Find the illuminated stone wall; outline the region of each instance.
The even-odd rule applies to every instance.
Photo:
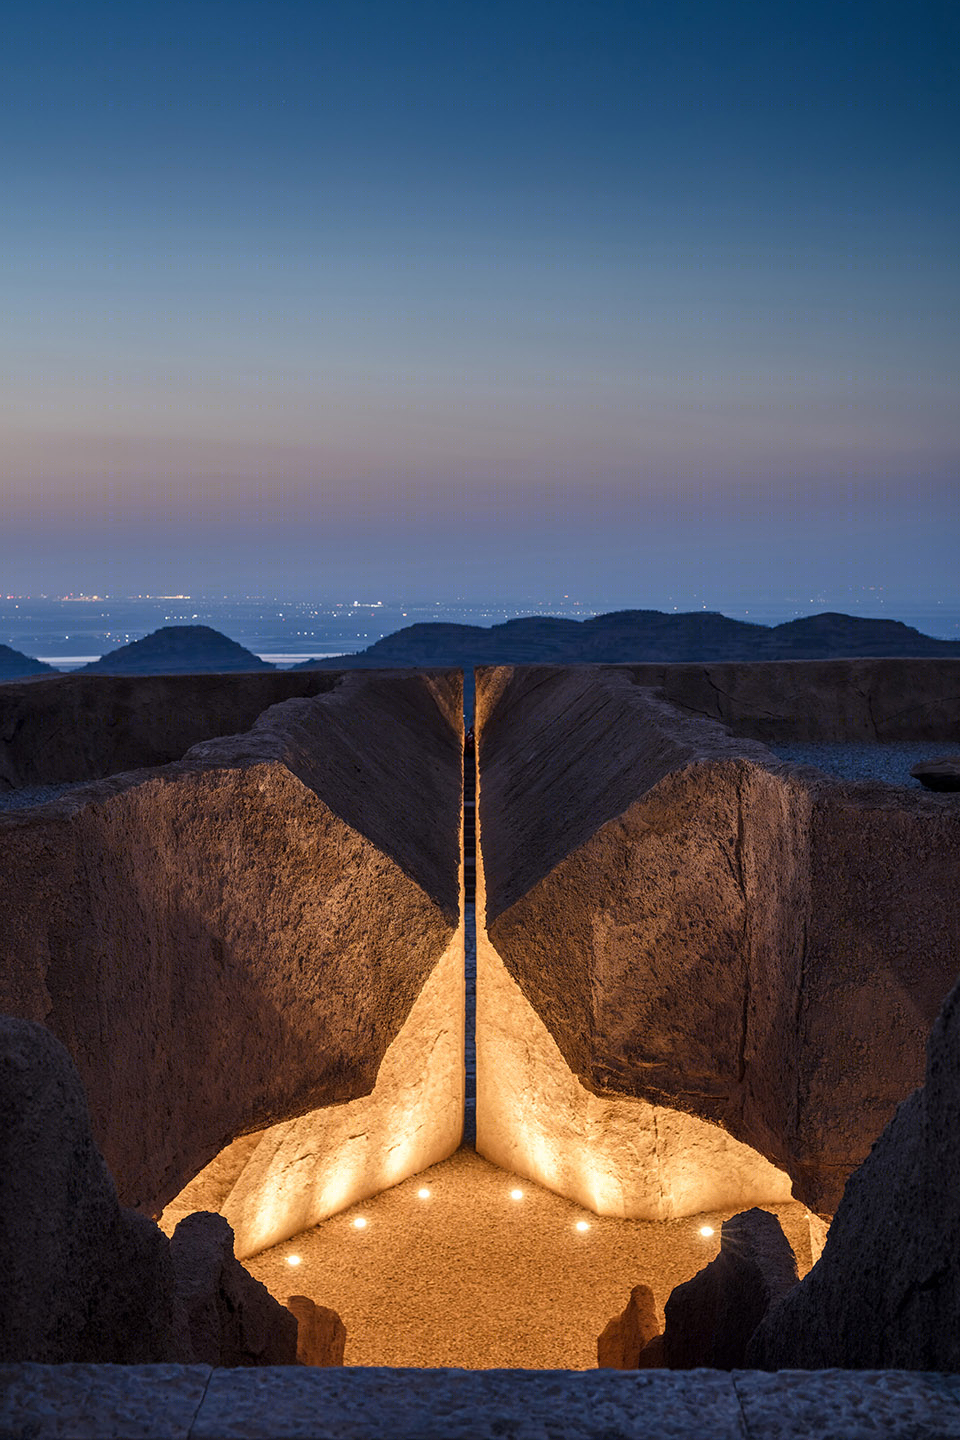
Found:
[[[283,1144],[301,1145],[305,1124],[324,1153],[319,1167],[347,1204],[385,1176],[398,1178],[456,1148],[462,1115],[461,684],[459,676],[359,672],[338,679],[329,693],[272,706],[243,734],[199,743],[179,762],[98,781],[41,808],[0,814],[0,858],[6,882],[0,904],[0,1010],[43,1021],[64,1044],[77,1064],[89,1100],[94,1133],[124,1201],[156,1214],[225,1148],[249,1133],[287,1124]],[[276,1210],[263,1233],[284,1226],[282,1187],[268,1177],[259,1192]],[[339,1122],[361,1103],[366,1154]],[[398,1077],[397,1048],[425,1075],[411,1087]],[[299,1119],[333,1105],[330,1124]]]
[[[713,1205],[738,1206],[782,1198],[788,1174],[797,1195],[815,1210],[832,1214],[846,1179],[922,1072],[924,1037],[952,980],[960,935],[949,876],[960,862],[960,816],[949,800],[876,785],[850,785],[781,764],[764,745],[679,709],[642,684],[647,667],[521,668],[479,672],[478,1148],[485,1154],[604,1212],[656,1218]],[[841,683],[832,700],[822,683],[815,700],[834,733],[851,701]],[[760,677],[753,672],[749,687],[756,710],[763,710]]]

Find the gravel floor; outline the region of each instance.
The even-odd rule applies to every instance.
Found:
[[[598,1218],[573,1203],[500,1170],[464,1147],[448,1160],[243,1263],[279,1300],[298,1292],[339,1311],[347,1330],[346,1365],[562,1368],[583,1369],[596,1367],[596,1339],[608,1320],[623,1308],[635,1283],[651,1284],[661,1309],[672,1288],[693,1275],[717,1253],[720,1223],[728,1212],[659,1223]],[[809,1266],[809,1234],[803,1205],[772,1206],[797,1251],[803,1274]],[[698,1233],[701,1225],[712,1224],[717,1234],[707,1240]],[[523,1189],[523,1200],[511,1199],[514,1186]],[[352,1222],[361,1215],[368,1223],[360,1230]],[[430,1190],[428,1199],[417,1196],[421,1186]],[[299,1255],[300,1265],[287,1264],[290,1255]],[[590,1227],[581,1233],[575,1227],[579,1220]]]
[[[27,787],[8,790],[0,790],[0,811],[31,808],[47,803],[68,791],[91,783],[89,780],[70,782],[54,785]]]
[[[854,781],[879,781],[895,786],[922,789],[921,783],[910,775],[910,768],[920,761],[960,753],[960,738],[955,741],[890,742],[873,744],[812,742],[770,745],[779,759],[795,764],[813,766],[842,779]]]

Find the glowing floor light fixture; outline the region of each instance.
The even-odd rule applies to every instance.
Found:
[[[302,1263],[300,1255],[293,1254],[286,1256],[287,1264],[294,1267],[298,1266]]]
[[[713,1236],[715,1232],[713,1227],[708,1225],[700,1226],[699,1233],[702,1238],[709,1238]]]
[[[366,1228],[368,1223],[367,1218],[361,1215],[355,1217],[352,1223],[354,1228],[361,1230]]]
[[[511,1189],[510,1195],[513,1200],[518,1201],[523,1198],[523,1190],[518,1188]]]

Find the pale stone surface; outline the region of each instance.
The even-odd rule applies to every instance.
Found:
[[[29,1363],[16,1365],[0,1365],[0,1435],[8,1440],[188,1440],[212,1372],[209,1366],[161,1364],[147,1366],[76,1364],[49,1365]]]
[[[232,1230],[222,1216],[204,1211],[183,1218],[170,1240],[170,1253],[176,1278],[177,1291],[188,1329],[193,1360],[214,1366],[287,1365],[297,1362],[298,1339],[296,1319],[234,1259]]]
[[[723,1222],[719,1255],[689,1281],[676,1288],[666,1302],[662,1352],[666,1365],[674,1369],[712,1368],[730,1370],[744,1366],[748,1342],[769,1308],[783,1298],[798,1282],[797,1261],[776,1217],[756,1208]]]
[[[655,667],[531,668],[479,673],[480,831],[487,900],[480,928],[480,990],[500,985],[492,952],[540,1020],[577,1083],[605,1103],[627,1097],[716,1124],[791,1176],[795,1193],[820,1214],[833,1212],[846,1177],[921,1074],[923,1039],[953,978],[960,941],[960,913],[951,898],[960,857],[960,810],[949,797],[841,781],[781,764],[763,745],[681,712],[638,684]],[[551,1149],[550,1136],[528,1143],[525,1132],[543,1127],[512,1111],[507,1088],[495,1078],[477,1104],[497,1103],[477,1125],[484,1152],[521,1170],[520,1152]],[[888,701],[884,664],[870,673],[844,663],[823,675],[811,672],[821,728],[834,728],[866,701],[827,684],[863,682]],[[780,733],[806,667],[732,667],[727,683],[741,682],[737,722],[743,726],[747,701],[762,711],[763,685],[782,680],[784,692],[769,708]],[[544,1068],[533,1026],[499,999],[479,1025],[499,1024],[532,1074]],[[925,724],[933,730],[946,713],[941,671],[937,670]],[[614,1191],[630,1180],[634,1162],[624,1157],[603,1184]],[[685,688],[672,671],[664,680],[681,699]],[[641,1132],[637,1164],[651,1169]],[[534,1173],[546,1183],[552,1157]],[[743,1204],[775,1198],[753,1191]],[[536,1099],[538,1080],[519,1089]]]
[[[347,677],[326,694],[273,706],[245,734],[198,744],[181,762],[99,781],[36,811],[0,816],[0,858],[6,881],[0,904],[0,1008],[48,1024],[74,1057],[86,1090],[96,1138],[125,1201],[155,1214],[236,1137],[372,1092],[385,1053],[400,1032],[426,982],[457,937],[459,924],[462,719],[460,677],[359,673]]]
[[[861,1167],[850,1178],[818,1264],[803,1281],[770,1312],[753,1339],[748,1354],[749,1364],[768,1369],[820,1368],[830,1366],[960,1371],[960,1195],[956,1184],[960,1169],[960,984],[949,995],[929,1039],[925,1085],[903,1103]]]
[[[659,1320],[653,1291],[646,1284],[633,1287],[625,1309],[610,1321],[597,1339],[597,1368],[636,1369],[639,1363],[641,1353],[652,1339],[659,1334]]]
[[[833,1370],[817,1373],[785,1372],[770,1376],[755,1372],[735,1372],[732,1378],[740,1402],[749,1440],[851,1440],[953,1440],[960,1435],[960,1377],[895,1371],[855,1373]]]
[[[43,1362],[96,1361],[131,1363],[189,1359],[166,1240],[152,1221],[118,1206],[115,1187],[92,1138],[85,1099],[71,1057],[47,1030],[35,1023],[7,1016],[0,1018],[0,1358]]]
[[[297,1360],[302,1365],[320,1367],[342,1365],[346,1340],[345,1326],[335,1310],[315,1304],[309,1297],[295,1295],[287,1298],[285,1304],[297,1320]]]
[[[463,935],[461,927],[421,991],[402,1029],[385,1054],[372,1094],[342,1105],[324,1107],[237,1141],[199,1174],[164,1211],[160,1225],[169,1234],[182,1216],[198,1209],[215,1209],[225,1216],[236,1234],[236,1256],[243,1259],[306,1229],[342,1209],[438,1162],[457,1149],[462,1129],[464,1078],[463,1049]]]
[[[639,1376],[614,1372],[442,1371],[355,1369],[210,1371],[207,1367],[17,1366],[0,1366],[0,1433],[34,1440],[205,1440],[420,1440],[624,1440],[844,1440],[956,1440],[960,1435],[960,1377],[897,1372],[756,1373],[660,1372]]]

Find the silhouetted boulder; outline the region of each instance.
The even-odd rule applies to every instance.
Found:
[[[944,792],[960,791],[960,756],[949,756],[929,761],[920,762],[911,768],[910,774],[919,780],[924,787],[933,791]]]
[[[747,1364],[762,1369],[903,1369],[957,1372],[960,1366],[960,1194],[960,984],[950,994],[929,1036],[925,1085],[904,1101],[862,1165],[849,1179],[819,1261],[801,1283],[769,1312],[749,1346]]]
[[[638,1367],[641,1353],[652,1339],[660,1332],[655,1299],[649,1286],[642,1284],[633,1288],[627,1305],[622,1313],[610,1321],[597,1340],[598,1368],[632,1369]]]
[[[262,660],[252,652],[211,627],[200,625],[163,627],[139,640],[117,649],[82,667],[83,671],[105,674],[167,674],[213,672],[241,672],[276,669],[273,665]]]
[[[178,1293],[184,1312],[195,1362],[224,1367],[295,1364],[297,1359],[297,1319],[242,1267],[233,1254],[233,1231],[223,1216],[201,1211],[181,1219],[169,1243]]]
[[[297,1359],[300,1364],[311,1366],[338,1366],[343,1364],[346,1335],[346,1329],[338,1313],[333,1309],[317,1305],[307,1297],[297,1295],[288,1297],[286,1307],[296,1318],[298,1326],[297,1339]]]
[[[748,1342],[769,1308],[799,1282],[796,1259],[776,1216],[756,1208],[735,1216],[722,1224],[720,1254],[693,1278],[673,1290],[666,1304],[663,1349],[666,1365],[673,1369],[705,1368],[730,1370],[744,1367]]]
[[[69,1054],[41,1024],[6,1016],[0,1021],[0,1361],[144,1363],[192,1360],[182,1327],[168,1243],[153,1221],[119,1206],[112,1179],[92,1139],[85,1095]]]

